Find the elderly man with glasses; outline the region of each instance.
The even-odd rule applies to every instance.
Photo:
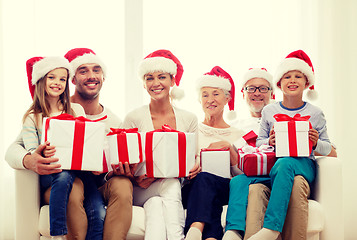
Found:
[[[275,98],[272,80],[272,75],[264,68],[252,68],[247,71],[241,82],[243,97],[248,106],[250,114],[245,118],[237,120],[231,125],[241,129],[247,133],[253,130],[258,136],[262,109],[269,104],[271,100]],[[246,215],[246,227],[244,233],[236,230],[227,223],[227,230],[222,240],[248,239],[262,228],[264,221],[264,216],[269,200],[270,195],[269,182],[265,182],[252,184],[249,187],[248,203]],[[308,212],[308,203],[301,204],[301,196],[310,196],[310,189],[306,180],[300,176],[294,177],[294,183],[284,228],[280,237],[283,239],[306,239]]]

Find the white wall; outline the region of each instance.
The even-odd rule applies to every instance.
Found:
[[[319,54],[321,73],[320,81],[324,83],[321,87],[321,104],[324,108],[326,114],[329,118],[329,131],[337,145],[338,155],[343,160],[344,188],[344,213],[345,239],[351,240],[356,239],[357,231],[355,224],[355,217],[357,213],[356,201],[357,195],[356,181],[355,177],[357,168],[357,163],[355,153],[355,137],[357,133],[355,121],[357,115],[355,86],[356,82],[357,52],[357,31],[356,27],[357,19],[357,1],[320,0],[318,5],[319,13],[318,19],[319,23]]]

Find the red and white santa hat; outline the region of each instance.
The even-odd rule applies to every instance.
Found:
[[[313,100],[317,98],[317,94],[314,90],[315,77],[314,73],[314,69],[311,61],[308,55],[302,50],[297,50],[292,52],[280,63],[274,76],[274,82],[276,86],[279,86],[280,84],[281,79],[285,73],[295,70],[299,71],[305,75],[307,79],[308,83],[309,90],[307,94],[307,97],[311,100]]]
[[[97,64],[101,67],[103,72],[103,76],[106,77],[106,67],[99,57],[98,57],[94,51],[88,48],[75,48],[70,50],[66,53],[64,57],[69,61],[75,73],[79,67],[84,64],[88,64],[93,63]]]
[[[183,67],[181,63],[175,55],[174,55],[168,50],[161,49],[151,53],[143,59],[139,66],[138,75],[140,79],[144,80],[144,76],[149,73],[158,72],[158,71],[168,73],[171,75],[174,75],[175,81],[175,85],[171,91],[171,97],[174,99],[181,99],[184,95],[183,90],[176,88],[179,86],[183,73]]]
[[[234,119],[236,114],[235,114],[234,110],[235,92],[235,87],[234,82],[231,76],[224,70],[220,67],[218,66],[214,66],[211,71],[206,73],[198,79],[197,84],[197,89],[199,90],[204,87],[208,87],[219,88],[224,90],[229,91],[231,99],[228,103],[229,109],[231,111],[229,115],[228,116],[229,119]]]
[[[245,86],[248,81],[254,78],[261,78],[267,80],[272,90],[274,93],[273,77],[267,70],[266,68],[249,68],[249,69],[245,74],[243,77],[241,84],[241,91],[243,92]],[[273,97],[274,98],[275,98],[274,94]]]
[[[35,57],[31,58],[26,61],[26,66],[28,81],[29,89],[32,97],[34,96],[35,86],[37,82],[41,79],[49,72],[55,69],[60,68],[64,68],[68,70],[68,79],[71,79],[73,77],[73,73],[72,68],[67,59],[63,57],[55,56],[57,57]]]

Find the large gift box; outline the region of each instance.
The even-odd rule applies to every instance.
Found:
[[[238,168],[242,170],[246,176],[257,176],[268,175],[271,169],[276,162],[276,158],[274,150],[274,147],[266,145],[262,145],[262,146],[258,148],[256,147],[248,146],[238,149]]]
[[[275,140],[276,146],[276,157],[309,157],[312,151],[312,141],[309,140],[309,129],[312,128],[311,124],[308,120],[311,116],[305,116],[303,117],[297,114],[293,117],[283,114],[277,114],[273,117],[278,121],[274,123]]]
[[[56,117],[44,118],[43,130],[42,131],[42,142],[49,141],[51,145],[56,147],[55,157],[60,159],[57,163],[61,164],[61,169],[72,170],[103,171],[103,147],[105,135],[105,123],[99,122],[101,119],[94,121],[81,117],[74,118],[72,115],[66,114],[62,114]]]
[[[123,163],[127,163],[131,164],[143,162],[143,148],[141,140],[141,134],[139,133],[137,128],[125,129],[119,129],[111,128],[111,132],[107,133],[108,149],[106,158],[107,162],[109,157],[109,163],[117,165],[119,162]]]
[[[164,178],[181,177],[188,176],[189,172],[193,167],[195,163],[196,143],[196,138],[195,133],[186,133],[174,130],[165,124],[161,129],[155,130],[150,132],[142,133],[142,140],[145,154],[144,155],[145,162],[139,164],[135,175],[141,175],[146,173],[148,177]]]
[[[202,149],[200,153],[201,163],[202,172],[207,172],[225,178],[230,178],[230,154],[229,150],[225,149]]]

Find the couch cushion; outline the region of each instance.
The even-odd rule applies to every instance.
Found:
[[[133,212],[132,223],[127,236],[127,240],[139,240],[144,239],[145,229],[145,212],[143,208],[137,206],[133,206]],[[324,224],[324,216],[323,209],[320,203],[313,200],[309,200],[308,225],[307,232],[318,232],[322,231]],[[50,237],[49,214],[49,207],[50,206],[46,205],[41,208],[40,212],[39,227],[39,231],[42,236]],[[226,223],[225,218],[226,220],[227,205],[223,207],[222,217],[221,218],[222,225],[224,228]]]

